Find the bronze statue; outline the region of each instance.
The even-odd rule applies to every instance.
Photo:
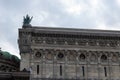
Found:
[[[23,21],[23,25],[30,25],[30,23],[33,17],[30,17],[27,13],[26,18],[24,15]]]

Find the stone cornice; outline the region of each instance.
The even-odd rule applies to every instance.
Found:
[[[56,28],[50,27],[52,28],[48,27],[40,27],[32,26],[34,27],[23,29],[18,29],[21,31],[29,32],[38,33],[42,33],[57,34],[65,34],[80,35],[85,35],[92,36],[90,35],[97,36],[111,36],[120,37],[120,31],[110,30],[104,30],[90,29],[80,29],[66,28]]]

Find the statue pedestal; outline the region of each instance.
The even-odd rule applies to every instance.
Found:
[[[21,27],[24,28],[29,28],[33,26],[30,24],[25,24]]]

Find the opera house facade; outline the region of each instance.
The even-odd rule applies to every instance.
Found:
[[[30,71],[30,79],[33,80],[120,80],[120,31],[103,30],[83,29],[62,28],[56,28],[33,26],[23,26],[23,27],[19,29],[19,36],[18,40],[21,58],[20,69],[21,70],[25,69]]]
[[[85,29],[64,28],[54,28],[50,27],[34,26],[30,25],[32,18],[27,15],[24,18],[23,24],[22,28],[19,28],[18,33],[18,43],[21,59],[20,59],[14,55],[13,55],[8,52],[0,50],[0,80],[120,80],[120,31],[106,30]]]

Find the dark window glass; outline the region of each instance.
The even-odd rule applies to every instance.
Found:
[[[60,59],[64,57],[64,54],[63,53],[59,53],[58,55],[58,59],[59,57]]]
[[[37,74],[39,74],[39,65],[37,65]]]
[[[104,69],[105,77],[107,77],[107,70],[105,66]]]
[[[62,66],[60,64],[60,76],[62,76]]]
[[[41,57],[43,55],[39,52],[38,52],[34,55],[37,57]]]
[[[107,56],[106,55],[102,55],[101,58],[103,60],[107,60]]]
[[[85,66],[82,66],[83,78],[85,76],[84,67]]]

